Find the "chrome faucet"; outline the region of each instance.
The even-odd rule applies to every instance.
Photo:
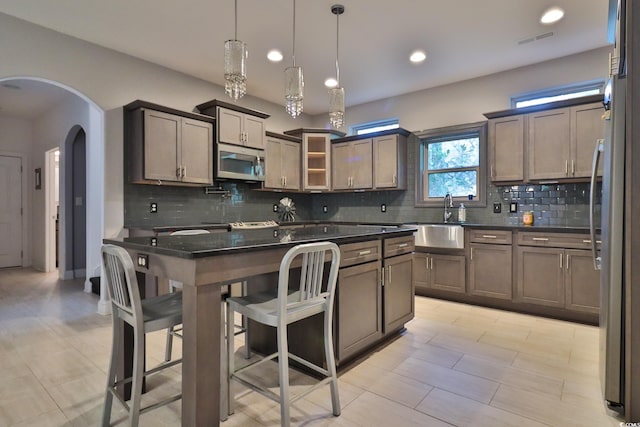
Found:
[[[451,217],[453,213],[449,210],[454,207],[453,206],[453,202],[452,197],[450,193],[447,193],[444,198],[444,223],[447,223]]]

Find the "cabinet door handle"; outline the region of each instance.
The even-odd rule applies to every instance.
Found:
[[[493,179],[494,175],[495,177],[494,172],[494,167],[492,164],[490,167],[490,175]]]
[[[385,285],[385,267],[382,267],[381,270],[381,286],[384,287]]]
[[[571,274],[570,265],[571,260],[571,256],[572,255],[568,254],[566,256],[566,269],[568,274]]]
[[[185,178],[186,176],[186,166],[183,166],[182,171],[182,178]]]
[[[563,255],[561,252],[559,255],[559,262],[560,268],[562,271],[563,267]]]
[[[430,257],[430,270],[433,270],[433,257]]]
[[[483,238],[491,239],[495,239],[498,237],[495,235],[482,235]]]
[[[386,267],[388,268],[388,284],[391,285],[392,281],[392,270],[391,266]]]
[[[575,160],[572,159],[571,164],[571,174],[574,175],[575,175]]]
[[[471,247],[470,252],[470,259],[472,262],[473,258],[473,249],[475,248]]]
[[[430,269],[429,262],[429,257],[425,257],[425,266],[426,270],[429,270]]]
[[[393,177],[392,181],[393,185],[397,185],[397,175],[394,174]]]
[[[532,240],[535,241],[548,241],[549,239],[550,238],[538,237],[533,237]]]
[[[368,255],[372,253],[372,251],[370,250],[363,250],[358,253],[358,256]]]
[[[584,239],[583,238],[582,243],[589,244],[591,243],[591,240],[589,239]]]
[[[565,175],[568,175],[568,170],[569,172],[568,165],[568,160],[565,160]]]
[[[403,248],[408,246],[410,244],[408,243],[404,242],[406,243],[401,243],[397,245],[399,249],[400,248]]]
[[[182,169],[179,165],[176,169],[176,176],[177,178],[181,178],[181,173],[182,173],[181,169]]]

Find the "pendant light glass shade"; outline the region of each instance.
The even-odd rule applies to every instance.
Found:
[[[293,118],[297,117],[302,113],[303,109],[304,86],[303,71],[301,66],[296,66],[295,57],[296,37],[296,29],[295,25],[296,19],[296,0],[293,0],[293,33],[292,66],[285,69],[285,105],[287,113]]]
[[[246,94],[246,66],[248,54],[247,47],[245,43],[237,39],[237,0],[235,2],[235,39],[225,41],[224,62],[225,93],[233,99],[237,100]]]
[[[344,6],[336,4],[336,5],[331,6],[331,12],[336,15],[337,24],[336,29],[336,87],[329,90],[329,120],[332,127],[337,128],[343,127],[345,123],[345,91],[340,85],[339,62],[338,63],[339,49],[339,17],[344,11]]]
[[[345,107],[344,98],[345,94],[344,89],[345,88],[337,87],[329,90],[329,118],[331,126],[335,128],[340,128],[344,126],[345,112]]]
[[[302,67],[298,66],[293,66],[285,69],[285,90],[286,112],[293,118],[299,117],[303,110],[303,87],[304,89],[303,72]]]

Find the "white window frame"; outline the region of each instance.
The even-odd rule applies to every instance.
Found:
[[[592,95],[602,94],[604,89],[604,80],[601,79],[592,81],[583,82],[566,85],[529,92],[517,95],[511,97],[511,105],[513,109],[523,108],[535,105],[540,105],[552,102]]]
[[[477,193],[473,200],[468,200],[468,198],[463,196],[454,197],[453,200],[456,206],[463,202],[467,207],[482,207],[486,206],[487,181],[486,177],[487,165],[486,157],[488,140],[487,139],[487,121],[479,122],[433,129],[421,132],[416,134],[420,140],[415,157],[416,161],[416,180],[415,185],[416,189],[415,202],[415,207],[442,207],[443,203],[443,198],[437,197],[430,198],[426,196],[426,188],[425,181],[427,173],[426,164],[427,147],[429,143],[439,142],[465,136],[470,134],[477,133],[479,138],[479,165],[477,168],[477,181],[476,185]]]
[[[399,122],[398,118],[391,118],[387,119],[379,120],[363,123],[358,124],[350,126],[350,135],[362,135],[386,130],[399,128]]]

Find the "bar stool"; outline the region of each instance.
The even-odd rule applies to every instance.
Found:
[[[340,415],[340,409],[337,378],[333,345],[333,305],[340,257],[340,253],[336,244],[329,242],[320,242],[300,245],[291,248],[284,256],[280,265],[277,290],[238,297],[227,298],[227,362],[229,382],[234,380],[281,404],[281,426],[290,426],[290,404],[323,385],[330,384],[334,416]],[[277,328],[278,351],[238,370],[234,369],[234,344],[233,321],[235,311],[257,322]],[[316,365],[293,354],[288,351],[287,325],[319,313],[324,313],[324,332],[326,369]],[[293,397],[289,394],[289,358],[321,374],[326,377]],[[243,372],[278,357],[280,395],[251,381]],[[302,259],[300,283],[293,289],[289,289],[289,276],[292,263],[299,255]],[[325,255],[329,251],[331,264],[328,276],[324,276]],[[229,414],[233,413],[234,399],[228,386]]]
[[[171,361],[173,338],[174,336],[182,338],[181,332],[183,327],[179,326],[180,327],[170,327],[167,332],[166,342],[165,357],[165,362]],[[176,235],[192,235],[209,234],[209,230],[199,229],[190,229],[188,230],[178,230],[169,234],[173,236]],[[169,292],[174,293],[178,290],[182,290],[183,286],[183,283],[175,280],[169,279]]]
[[[115,245],[102,245],[102,266],[112,309],[113,339],[102,423],[103,427],[109,426],[110,422],[113,397],[116,397],[129,413],[129,426],[137,427],[140,414],[180,399],[181,393],[141,409],[142,384],[144,377],[180,363],[182,359],[163,364],[144,372],[144,340],[147,333],[169,328],[182,323],[182,293],[174,293],[141,300],[134,265],[127,251]],[[118,361],[124,349],[120,347],[122,341],[121,334],[121,322],[125,322],[132,326],[134,338],[133,363],[133,372],[131,378],[117,378]],[[124,397],[117,389],[131,382],[131,397],[128,405]]]

